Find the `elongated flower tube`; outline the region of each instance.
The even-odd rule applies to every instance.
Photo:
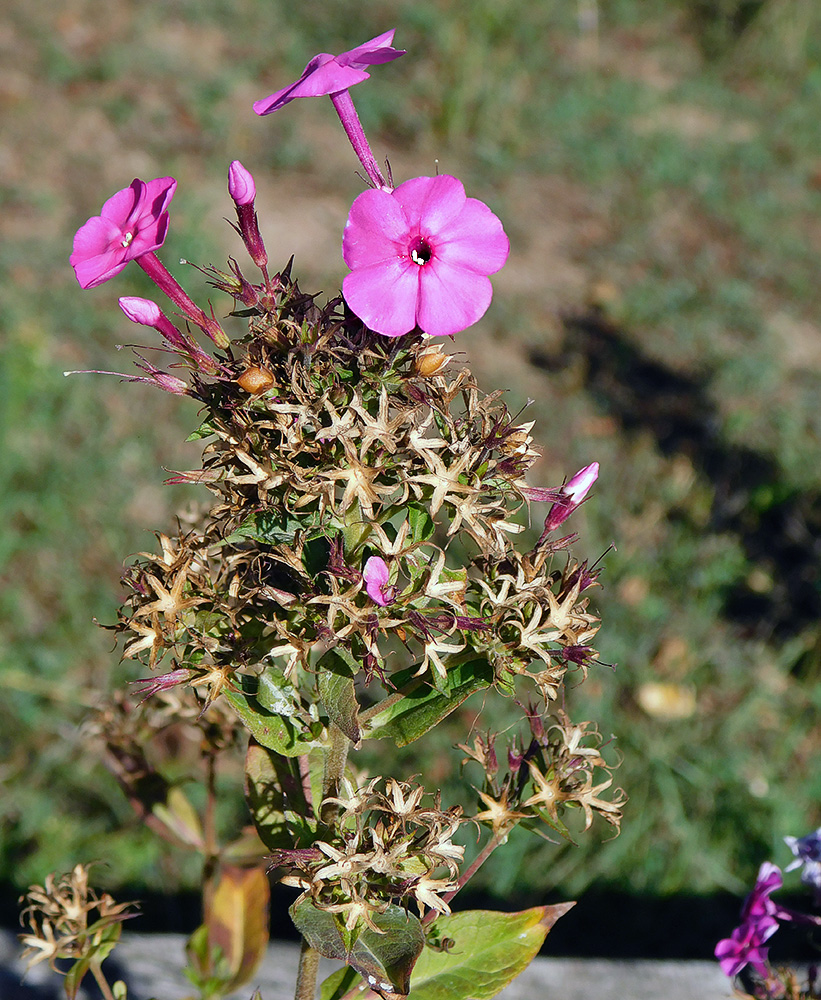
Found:
[[[392,337],[403,336],[417,327],[430,336],[453,335],[478,321],[488,308],[492,297],[492,287],[488,276],[503,267],[509,252],[509,243],[501,222],[483,202],[467,197],[462,183],[454,176],[442,175],[408,180],[392,191],[368,190],[359,195],[352,205],[343,240],[343,257],[351,272],[343,281],[343,295],[350,308],[375,332]]]
[[[119,191],[104,203],[100,216],[90,218],[76,233],[70,260],[79,283],[84,289],[98,286],[122,271],[127,263],[159,248],[165,240],[169,223],[168,206],[176,189],[176,180],[170,176],[146,182],[135,178],[129,187]]]

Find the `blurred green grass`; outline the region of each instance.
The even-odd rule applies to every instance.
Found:
[[[193,494],[161,486],[165,468],[191,468],[197,451],[179,443],[196,418],[192,407],[146,388],[95,376],[62,377],[65,368],[129,369],[114,345],[135,338],[115,304],[121,294],[149,294],[144,277],[129,270],[109,285],[81,293],[67,264],[73,231],[113,192],[137,176],[175,175],[180,182],[164,259],[217,263],[239,248],[227,225],[226,165],[238,156],[258,177],[260,218],[273,259],[285,262],[300,239],[295,271],[306,288],[338,289],[344,270],[336,248],[357,180],[328,102],[301,102],[270,119],[255,119],[250,102],[295,78],[311,53],[342,50],[392,26],[409,56],[377,72],[354,96],[378,156],[388,150],[396,177],[440,169],[456,173],[505,220],[514,248],[488,317],[458,340],[487,390],[509,386],[511,410],[528,401],[545,454],[535,476],[545,486],[597,458],[603,466],[596,494],[575,517],[579,554],[595,558],[614,541],[595,603],[602,609],[601,666],[568,696],[572,716],[596,719],[623,761],[617,780],[631,796],[620,838],[567,849],[514,836],[483,878],[499,895],[552,888],[575,895],[594,883],[654,894],[744,888],[765,856],[783,861],[782,835],[803,833],[820,823],[818,626],[789,585],[790,538],[801,548],[804,594],[818,593],[817,539],[821,445],[821,288],[816,277],[821,236],[820,15],[802,0],[737,5],[627,0],[606,3],[376,2],[363,9],[350,1],[77,3],[59,10],[38,0],[14,0],[0,23],[0,102],[4,123],[0,162],[0,416],[3,435],[0,746],[5,793],[0,802],[0,879],[22,886],[81,860],[106,859],[109,883],[172,887],[194,877],[191,868],[171,863],[131,818],[111,778],[87,755],[80,725],[97,690],[132,677],[92,621],[113,619],[123,557],[147,547]],[[428,750],[403,754],[403,764],[449,783],[455,725]],[[612,372],[597,373],[597,352],[564,317],[597,316],[614,351]],[[644,697],[651,682],[694,693],[693,714],[671,719]],[[693,425],[688,433],[663,433],[659,411],[675,397],[671,421]],[[186,269],[188,291],[204,296],[203,276]],[[643,371],[652,412],[630,384]]]

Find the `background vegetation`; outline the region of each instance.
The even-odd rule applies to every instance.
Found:
[[[345,274],[338,246],[348,207],[361,185],[328,101],[306,102],[260,121],[250,103],[293,80],[314,51],[340,51],[393,26],[409,56],[378,71],[354,96],[378,156],[388,154],[397,180],[436,170],[455,173],[504,220],[514,247],[487,318],[456,340],[487,390],[508,386],[512,410],[526,403],[545,453],[532,482],[550,486],[594,459],[603,465],[595,495],[574,518],[582,555],[604,558],[600,647],[605,661],[574,694],[573,717],[596,719],[624,759],[618,778],[631,797],[620,839],[574,849],[513,839],[486,880],[496,893],[554,889],[574,896],[593,884],[652,894],[744,890],[762,859],[784,860],[783,834],[801,835],[821,823],[819,585],[821,549],[821,344],[818,257],[821,250],[821,10],[810,0],[553,0],[377,0],[364,7],[352,0],[170,0],[132,4],[119,0],[10,0],[0,18],[0,427],[2,431],[0,642],[0,880],[21,887],[83,859],[103,858],[107,883],[172,889],[195,875],[136,826],[112,779],[88,753],[80,724],[99,690],[133,675],[92,620],[112,621],[123,556],[154,545],[149,531],[169,526],[192,492],[161,485],[165,471],[196,465],[196,445],[179,444],[197,418],[192,404],[96,375],[62,378],[64,369],[129,368],[114,346],[136,335],[115,304],[121,294],[150,294],[136,268],[90,293],[78,289],[67,261],[74,230],[133,177],[175,176],[180,181],[164,256],[194,294],[204,295],[205,278],[176,259],[218,264],[240,245],[227,225],[226,166],[239,157],[258,179],[260,220],[272,256],[284,263],[293,252],[301,285],[334,293]],[[456,756],[442,743],[410,766],[446,784]]]

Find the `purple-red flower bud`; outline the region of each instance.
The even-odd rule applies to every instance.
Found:
[[[551,509],[545,521],[544,530],[538,544],[544,540],[546,536],[560,526],[583,501],[598,477],[599,471],[599,463],[595,462],[580,470],[560,489],[560,496]]]
[[[254,201],[256,192],[253,177],[242,165],[239,161],[235,159],[229,168],[228,183],[229,193],[235,203],[238,221],[237,231],[242,238],[248,252],[255,265],[263,271],[267,266],[268,259],[263,240],[259,231],[258,222],[254,206]]]
[[[230,164],[228,178],[228,188],[230,196],[238,206],[251,204],[255,201],[256,192],[254,180],[250,172],[243,166],[239,160],[235,160]]]

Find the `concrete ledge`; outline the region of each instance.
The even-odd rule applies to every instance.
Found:
[[[579,959],[539,958],[499,996],[503,1000],[728,1000],[734,995],[730,984],[715,962]],[[127,983],[129,1000],[183,1000],[192,996],[192,990],[181,973],[185,936],[125,933],[114,955],[106,965],[110,981],[119,977]],[[13,932],[1,931],[0,936],[0,1000],[59,1000],[64,997],[60,980],[42,963],[33,969],[21,984],[24,965],[19,959],[19,945]],[[298,959],[298,945],[291,943],[273,943],[259,972],[253,981],[234,995],[247,1000],[258,986],[264,1000],[292,1000]],[[323,965],[321,979],[337,967],[329,962]],[[81,993],[82,1000],[98,1000],[98,992]]]

